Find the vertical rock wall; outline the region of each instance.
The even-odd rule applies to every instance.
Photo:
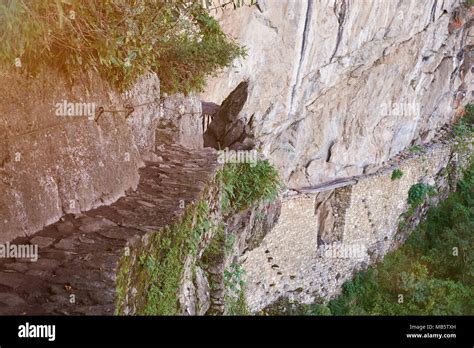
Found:
[[[240,119],[243,126],[250,127],[257,144],[279,169],[288,186],[296,188],[315,185],[338,178],[362,174],[367,167],[380,165],[414,143],[428,143],[443,124],[451,122],[459,106],[473,99],[473,11],[458,0],[414,0],[392,1],[325,0],[283,1],[258,0],[259,7],[245,8],[216,14],[224,30],[248,47],[248,56],[238,61],[219,77],[210,81],[202,99],[220,104],[243,81],[248,81],[248,99],[238,115],[232,115],[232,120]]]
[[[107,110],[122,109],[125,102],[98,78],[80,77],[72,86],[54,71],[47,71],[34,78],[30,78],[12,73],[1,77],[0,94],[0,241],[4,242],[19,236],[28,235],[56,221],[66,213],[75,213],[113,202],[131,188],[136,187],[139,178],[138,169],[142,164],[136,139],[141,147],[147,140],[140,141],[137,129],[133,132],[127,123],[124,113],[103,113],[97,121],[93,120],[100,106]],[[61,116],[57,114],[57,103],[94,103],[96,112],[91,116]]]
[[[160,97],[160,83],[156,74],[151,73],[140,77],[131,88],[122,94],[116,92],[97,76],[76,76],[73,82],[65,80],[63,75],[52,69],[31,78],[12,72],[1,76],[0,93],[0,242],[8,241],[19,236],[29,235],[56,221],[65,214],[77,213],[114,202],[129,189],[135,189],[139,179],[138,169],[144,165],[143,160],[156,160],[160,158],[153,152],[157,144],[176,143],[192,149],[203,148],[203,130],[201,122],[201,104],[196,96],[177,95],[164,98]],[[66,105],[64,115],[58,114],[58,104]],[[73,105],[72,112],[68,114],[68,105]],[[87,105],[82,109],[76,107],[80,104]]]

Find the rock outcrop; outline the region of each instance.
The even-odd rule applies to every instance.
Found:
[[[362,174],[364,169],[377,167],[412,144],[429,142],[441,126],[452,121],[458,108],[472,98],[474,32],[473,27],[473,11],[458,0],[404,1],[359,1],[355,0],[301,1],[278,1],[258,0],[259,7],[245,7],[216,14],[224,30],[248,47],[247,58],[235,62],[234,67],[211,81],[201,99],[219,104],[243,81],[248,81],[248,97],[239,115],[233,115],[232,124],[251,125],[250,133],[256,143],[278,168],[288,185],[295,188],[314,185],[339,178]],[[233,141],[221,132],[221,143],[228,144]],[[216,124],[217,130],[226,128]]]
[[[251,125],[252,119],[246,124],[243,119],[238,117],[247,100],[248,96],[248,83],[244,81],[239,84],[226,99],[218,109],[218,111],[214,114],[211,122],[204,135],[204,145],[218,149],[247,150],[253,149],[255,145],[251,131]]]

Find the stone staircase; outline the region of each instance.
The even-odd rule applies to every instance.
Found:
[[[117,263],[123,254],[127,243],[148,233],[152,233],[179,220],[184,212],[184,206],[199,199],[205,186],[214,176],[217,169],[217,155],[213,149],[190,150],[177,145],[164,145],[157,150],[154,162],[146,162],[146,166],[140,170],[140,182],[137,189],[111,205],[102,207],[80,214],[70,214],[65,216],[58,222],[31,236],[18,238],[10,243],[18,245],[30,244],[38,245],[38,260],[4,258],[0,260],[0,315],[111,315],[115,313]]]

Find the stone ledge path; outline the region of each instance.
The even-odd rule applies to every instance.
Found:
[[[189,150],[177,145],[172,145],[160,148],[156,153],[163,159],[155,162],[147,162],[145,167],[140,170],[140,182],[136,191],[131,192],[110,206],[103,206],[84,213],[66,215],[58,222],[31,236],[18,238],[9,244],[38,244],[38,259],[35,263],[24,259],[0,259],[0,315],[113,315],[115,310],[115,282],[117,262],[123,253],[127,241],[149,232],[155,231],[178,220],[185,211],[179,207],[183,200],[186,204],[198,200],[205,186],[213,177],[217,168],[217,155],[213,149]]]

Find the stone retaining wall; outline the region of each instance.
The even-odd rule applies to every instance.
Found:
[[[383,168],[374,173],[352,179],[346,186],[310,194],[302,193],[284,198],[280,219],[277,225],[263,240],[259,247],[243,254],[240,260],[246,272],[246,297],[251,312],[257,312],[281,299],[287,298],[296,302],[311,303],[321,299],[326,300],[334,297],[340,292],[342,283],[352,278],[353,273],[380,259],[390,250],[400,244],[405,237],[399,227],[401,214],[408,209],[407,196],[411,186],[420,182],[433,185],[439,194],[432,199],[431,205],[445,197],[448,192],[454,188],[462,167],[466,162],[465,158],[472,153],[472,146],[461,151],[455,140],[442,137],[424,147],[420,152],[406,151],[395,158]],[[426,211],[429,204],[425,204],[409,217],[410,227],[414,226]],[[391,180],[392,173],[397,168],[403,172],[401,179]]]

